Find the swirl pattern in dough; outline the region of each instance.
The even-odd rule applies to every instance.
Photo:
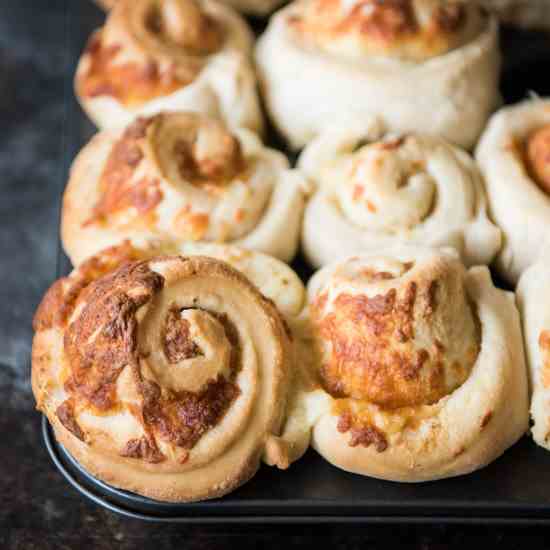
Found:
[[[292,258],[297,248],[307,185],[299,173],[288,169],[288,162],[282,154],[263,146],[255,135],[244,129],[231,132],[218,122],[193,113],[162,113],[152,117],[139,119],[122,132],[114,131],[98,133],[80,153],[74,163],[64,197],[62,217],[62,238],[65,249],[75,265],[103,248],[127,239],[137,242],[153,238],[164,240],[227,242],[246,248],[262,251],[286,261]]]
[[[324,268],[309,283],[309,312],[315,357],[311,375],[319,381],[316,389],[313,384],[293,398],[281,444],[283,448],[304,448],[309,437],[314,448],[334,465],[349,471],[384,479],[409,482],[431,480],[464,474],[485,466],[516,442],[528,428],[528,391],[519,317],[512,295],[494,288],[487,267],[475,267],[467,271],[453,251],[406,247],[354,257]]]
[[[424,135],[382,136],[373,129],[370,137],[362,130],[348,126],[344,130],[327,132],[319,137],[306,147],[299,160],[299,168],[317,184],[318,189],[306,207],[303,231],[303,247],[306,255],[312,264],[319,267],[354,254],[401,244],[411,244],[435,246],[451,246],[459,250],[467,265],[488,264],[500,248],[501,242],[500,232],[487,218],[486,199],[481,176],[471,157],[465,152],[441,139]]]
[[[148,260],[155,247],[139,250],[125,242],[86,261],[68,277],[57,281],[46,294],[35,316],[32,381],[38,408],[48,417],[58,440],[93,475],[109,484],[159,500],[179,502],[212,498],[226,494],[252,477],[270,439],[278,433],[284,416],[287,392],[294,359],[291,333],[274,301],[264,297],[248,278],[227,263],[207,256],[159,256]],[[289,268],[261,254],[207,245],[215,254],[228,256],[260,283],[269,273],[271,291],[275,298],[287,286],[287,312],[300,306],[289,302],[291,294],[301,300],[302,287],[295,275],[288,277]]]
[[[503,232],[503,247],[495,262],[500,275],[514,285],[524,270],[536,261],[541,250],[547,245],[550,234],[550,99],[532,99],[513,106],[505,107],[493,116],[478,145],[476,157],[485,179],[491,217]]]
[[[262,119],[258,101],[255,78],[249,57],[252,45],[252,36],[245,22],[230,8],[211,0],[120,0],[109,14],[104,27],[94,33],[78,65],[75,81],[77,95],[85,111],[99,128],[122,128],[137,117],[155,114],[163,110],[189,110],[217,117],[233,127],[246,127],[255,131],[262,131]]]
[[[467,149],[474,145],[491,112],[499,102],[498,83],[499,69],[498,32],[496,20],[488,17],[475,3],[445,2],[434,0],[298,0],[273,15],[267,30],[257,43],[256,56],[267,107],[276,125],[294,148],[302,147],[317,135],[337,124],[365,122],[374,116],[378,117],[386,129],[393,132],[419,132],[439,135]]]

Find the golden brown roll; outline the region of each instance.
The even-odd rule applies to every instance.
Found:
[[[531,398],[531,434],[538,445],[550,450],[550,300],[548,284],[550,276],[550,257],[547,249],[542,257],[522,274],[517,287],[517,299],[523,326],[523,335],[530,378]]]
[[[497,14],[504,23],[515,25],[529,29],[542,29],[550,27],[550,6],[547,0],[478,0],[482,5],[489,10]]]
[[[410,482],[431,480],[468,473],[491,463],[528,430],[528,391],[519,317],[512,294],[494,288],[487,267],[476,267],[466,270],[454,251],[407,247],[390,249],[351,258],[323,269],[309,282],[310,338],[315,351],[310,377],[317,378],[317,388],[309,381],[304,390],[293,397],[286,428],[280,440],[281,452],[293,460],[306,448],[309,437],[314,448],[331,463],[348,471],[384,479]]]
[[[156,247],[138,249],[126,243],[97,254],[50,288],[36,314],[34,324],[32,383],[37,405],[52,424],[57,440],[94,476],[110,484],[158,500],[178,502],[200,500],[224,495],[254,476],[263,453],[268,457],[271,438],[280,433],[294,361],[291,332],[277,306],[281,304],[289,318],[302,307],[303,287],[290,268],[265,255],[226,247],[205,246],[217,255],[230,259],[241,271],[220,260],[204,256],[157,256],[151,259]],[[264,285],[274,300],[266,298],[250,280]]]
[[[384,135],[375,129],[370,132],[349,125],[343,130],[326,132],[307,145],[299,159],[299,168],[317,184],[317,190],[305,209],[302,245],[306,255],[312,264],[319,267],[354,254],[401,244],[411,244],[435,246],[451,246],[459,250],[466,265],[488,264],[501,247],[501,232],[489,221],[486,209],[486,198],[480,173],[472,158],[465,151],[449,144],[440,138],[417,134],[399,135]]]
[[[307,186],[298,172],[289,170],[287,159],[280,153],[265,147],[253,133],[243,129],[231,132],[215,120],[191,113],[162,113],[152,117],[139,119],[123,131],[104,131],[95,136],[75,160],[64,197],[62,215],[62,238],[64,247],[74,265],[102,249],[128,239],[136,243],[151,239],[202,242],[225,242],[268,253],[288,262],[296,253]]]
[[[302,147],[318,134],[335,126],[341,127],[351,123],[368,124],[374,116],[386,130],[400,133],[414,131],[439,135],[464,148],[472,148],[481,132],[489,115],[499,102],[498,81],[500,64],[497,22],[474,3],[434,0],[405,0],[382,2],[375,0],[297,0],[276,13],[257,45],[256,59],[267,108],[274,122],[293,147]]]
[[[94,33],[79,63],[75,80],[76,93],[85,111],[99,128],[122,128],[139,116],[155,114],[162,110],[189,110],[217,117],[233,127],[243,126],[255,131],[262,131],[262,119],[258,101],[255,78],[249,58],[252,44],[252,35],[244,20],[228,6],[224,6],[212,0],[120,0],[109,14],[104,27]]]
[[[244,13],[258,15],[265,15],[272,11],[276,7],[284,2],[284,0],[220,0],[221,3],[227,4],[239,11]],[[112,8],[118,0],[96,0],[104,9],[108,10]]]
[[[540,252],[548,243],[550,235],[550,100],[534,98],[510,107],[504,108],[493,116],[477,147],[476,157],[485,178],[490,214],[503,233],[503,247],[495,262],[500,275],[512,284],[516,283],[523,271],[536,261]]]

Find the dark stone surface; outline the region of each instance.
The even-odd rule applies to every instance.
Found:
[[[462,548],[475,544],[489,547],[518,548],[522,544],[543,548],[547,546],[545,532],[536,528],[435,526],[425,527],[347,527],[343,526],[293,527],[182,526],[154,525],[123,519],[86,501],[70,488],[50,463],[42,444],[39,428],[40,417],[35,411],[29,383],[32,314],[42,294],[56,274],[59,198],[66,174],[68,161],[77,145],[67,140],[67,115],[74,107],[70,81],[76,60],[67,26],[66,10],[82,0],[4,0],[0,5],[0,117],[2,124],[0,135],[0,217],[2,224],[0,235],[0,393],[0,495],[0,548],[8,550],[35,549],[114,548],[214,548],[231,545],[241,548],[301,547],[324,543],[333,548],[419,548],[423,549]],[[86,4],[82,16],[99,18],[100,14]]]

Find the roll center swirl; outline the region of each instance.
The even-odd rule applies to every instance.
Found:
[[[428,168],[426,159],[421,146],[414,137],[408,137],[390,140],[365,146],[349,158],[349,168],[342,186],[338,190],[340,197],[340,204],[347,217],[355,224],[364,228],[391,230],[393,228],[404,229],[413,227],[421,222],[430,212],[436,197],[436,183]]]
[[[334,272],[318,293],[313,303],[312,314],[322,366],[320,374],[326,389],[335,396],[364,400],[388,409],[432,404],[459,387],[467,378],[479,352],[480,340],[479,325],[466,295],[463,284],[463,268],[457,260],[440,256],[426,261],[410,261],[405,257],[399,260],[376,257],[350,259]]]
[[[188,182],[198,186],[202,186],[207,188],[225,186],[244,168],[244,160],[238,140],[220,124],[213,120],[205,120],[189,113],[159,118],[151,136],[151,142],[161,171],[169,181],[175,184],[184,185]]]
[[[233,345],[238,345],[238,342],[230,342],[223,325],[212,313],[198,309],[185,309],[181,310],[176,306],[172,306],[166,314],[164,324],[161,328],[161,337],[163,344],[164,357],[168,365],[163,360],[160,364],[154,359],[150,363],[151,367],[163,387],[169,387],[177,392],[182,391],[198,392],[206,387],[209,381],[214,380],[221,376],[227,379],[231,378],[236,368],[237,350],[233,350]]]

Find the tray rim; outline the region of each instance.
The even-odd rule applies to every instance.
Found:
[[[386,524],[450,524],[473,525],[485,524],[490,525],[539,525],[550,526],[550,506],[502,504],[498,506],[488,501],[477,502],[471,511],[475,511],[475,515],[465,515],[466,509],[462,508],[460,513],[422,513],[421,510],[427,508],[426,503],[414,510],[408,505],[410,513],[395,513],[389,505],[382,506],[387,511],[376,514],[369,514],[368,509],[373,507],[375,500],[371,503],[354,501],[355,514],[351,514],[346,510],[338,514],[338,509],[351,504],[328,500],[295,502],[289,507],[292,513],[283,513],[277,509],[285,506],[284,500],[278,504],[258,499],[247,501],[246,506],[253,506],[271,508],[273,512],[249,513],[243,514],[239,513],[240,505],[227,503],[224,507],[221,500],[173,505],[180,508],[182,512],[171,515],[159,515],[133,510],[111,501],[94,489],[91,481],[89,486],[77,478],[63,462],[61,455],[64,454],[76,465],[75,459],[56,441],[47,417],[43,415],[41,421],[41,435],[48,454],[55,467],[74,489],[93,503],[125,517],[155,523],[210,524],[310,524],[326,523],[331,524],[363,524],[367,525]],[[231,509],[236,513],[224,513],[212,515],[212,510],[221,507]],[[126,493],[97,480],[98,485],[103,485],[110,491]],[[307,506],[309,511],[300,512],[298,508]],[[91,475],[80,467],[84,475],[93,479]],[[380,511],[380,502],[376,501],[377,507]],[[515,512],[519,515],[509,515]]]

